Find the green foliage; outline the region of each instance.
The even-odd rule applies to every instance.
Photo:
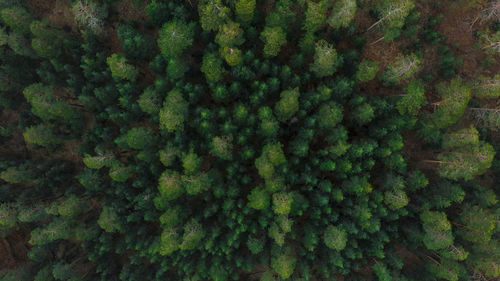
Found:
[[[340,251],[344,249],[346,247],[347,239],[347,234],[345,230],[339,227],[336,227],[332,225],[329,225],[325,230],[323,234],[323,241],[327,247],[331,249],[336,251]]]
[[[104,206],[97,221],[98,224],[104,231],[109,232],[122,232],[124,231],[124,227],[121,222],[118,214],[113,208],[106,206]]]
[[[151,87],[147,87],[144,91],[140,96],[137,102],[142,111],[150,115],[155,115],[159,113],[161,106],[161,99],[158,93]]]
[[[318,2],[310,1],[307,2],[307,8],[305,14],[305,18],[303,28],[305,30],[309,33],[313,33],[321,29],[325,24],[327,19],[328,5],[328,0],[322,0]]]
[[[314,72],[317,77],[324,77],[332,75],[337,70],[338,56],[336,51],[333,47],[333,45],[324,40],[319,40],[315,45],[315,52],[314,61],[310,68],[311,71]]]
[[[341,0],[336,2],[335,2],[327,21],[330,26],[335,29],[348,27],[350,23],[354,18],[357,9],[357,5],[355,0]]]
[[[232,158],[233,150],[232,137],[224,136],[218,136],[213,138],[210,144],[210,153],[214,156],[224,160],[231,160]]]
[[[122,44],[123,51],[127,57],[135,58],[140,59],[151,59],[155,51],[154,46],[154,41],[150,36],[144,35],[138,32],[132,27],[128,25],[120,25],[117,31],[117,34]]]
[[[252,254],[256,255],[262,252],[264,247],[264,244],[262,240],[257,238],[251,237],[249,237],[246,244],[248,248]]]
[[[12,31],[24,34],[28,34],[30,31],[29,27],[32,20],[32,17],[27,10],[20,6],[13,6],[13,7],[2,9],[0,12],[1,18],[4,24],[8,26]]]
[[[200,19],[200,23],[202,28],[207,31],[212,31],[217,30],[219,26],[223,24],[229,17],[231,12],[229,8],[223,5],[222,0],[205,0],[198,3],[198,11]]]
[[[230,47],[242,45],[245,40],[243,34],[243,29],[241,29],[239,23],[234,22],[230,21],[225,24],[220,26],[217,34],[215,38],[215,42],[221,47]]]
[[[495,229],[495,216],[482,208],[478,206],[474,206],[466,205],[462,211],[459,218],[462,225],[463,225],[459,230],[459,235],[464,239],[471,242],[484,244],[490,241],[492,237],[493,233]]]
[[[491,78],[490,77],[480,76],[474,83],[474,95],[475,97],[484,99],[489,98],[496,98],[500,97],[500,74],[498,74]]]
[[[286,42],[286,34],[281,27],[270,27],[266,26],[262,32],[260,38],[264,43],[264,56],[277,56],[279,53],[281,48]]]
[[[21,167],[10,167],[0,173],[0,179],[1,179],[6,182],[16,184],[27,184],[32,183],[35,179],[32,172]]]
[[[377,262],[372,267],[379,281],[391,281],[392,279],[392,278],[389,271],[386,266],[383,263]]]
[[[291,251],[289,248],[285,248],[287,249],[281,250],[277,253],[273,254],[271,258],[271,266],[274,271],[282,278],[285,279],[289,278],[292,274],[295,268],[297,262],[296,258],[292,256],[290,252]]]
[[[406,80],[411,78],[419,71],[421,62],[419,58],[414,54],[409,54],[411,55],[402,56],[397,59],[390,67],[385,70],[380,78],[383,83],[387,85],[393,85],[403,80]]]
[[[113,155],[104,155],[92,156],[87,154],[83,159],[83,162],[88,168],[93,169],[101,169],[101,168],[106,166],[107,167],[111,166],[112,163],[113,165],[114,159]]]
[[[106,6],[100,6],[97,2],[90,0],[79,0],[73,3],[72,11],[75,17],[77,23],[82,26],[86,26],[87,29],[97,34],[101,33],[104,23],[104,21],[108,14]]]
[[[254,209],[259,210],[263,210],[267,208],[269,206],[270,202],[270,197],[267,191],[263,189],[259,188],[254,188],[250,193],[247,198],[248,198],[248,206]]]
[[[182,250],[191,250],[195,248],[201,241],[205,235],[205,233],[200,223],[194,219],[192,219],[186,223],[183,228],[184,232],[182,238],[182,243],[178,246]]]
[[[139,71],[132,65],[128,64],[126,58],[123,56],[115,53],[106,59],[107,63],[113,76],[113,77],[132,81],[133,82],[135,81],[139,73]]]
[[[35,228],[31,233],[30,237],[29,244],[34,246],[39,245],[43,245],[48,244],[57,240],[63,239],[67,239],[71,236],[72,232],[67,220],[63,218],[54,219],[47,225]]]
[[[160,255],[169,255],[179,249],[181,241],[178,233],[176,228],[165,228],[162,233],[161,235],[160,242],[160,247],[159,251]]]
[[[52,127],[44,124],[41,124],[27,128],[23,134],[26,143],[39,145],[45,147],[52,147],[56,146],[61,143],[61,139],[54,134],[52,130]]]
[[[131,166],[123,166],[122,164],[118,164],[114,162],[109,171],[109,175],[112,180],[118,182],[126,182],[129,178],[133,176],[133,167]]]
[[[136,127],[138,128],[133,128],[128,131],[126,135],[126,141],[128,146],[134,149],[142,150],[151,147],[155,142],[155,137],[154,132],[152,129],[145,127]]]
[[[158,188],[162,197],[169,201],[174,200],[181,196],[185,192],[182,184],[180,175],[176,172],[171,170],[165,170],[161,175],[159,179],[159,183]]]
[[[432,118],[435,124],[440,128],[445,128],[450,126],[457,122],[459,118],[463,115],[471,97],[471,91],[469,87],[465,85],[460,78],[454,78],[449,84],[445,83],[441,83],[436,86],[436,89],[442,100],[435,105],[437,105],[437,109]]]
[[[194,25],[175,20],[165,23],[159,31],[158,46],[162,54],[166,59],[179,57],[185,50],[193,44],[194,30]]]
[[[11,229],[15,227],[17,223],[17,211],[15,207],[9,204],[3,203],[1,204],[0,205],[0,229],[2,230],[6,230]]]
[[[497,189],[496,131],[500,128],[494,100],[498,93],[492,64],[481,77],[432,83],[429,72],[452,78],[460,61],[446,46],[438,46],[439,59],[430,65],[426,43],[445,39],[434,35],[440,16],[433,17],[418,38],[420,17],[447,7],[414,5],[411,0],[297,0],[258,1],[254,0],[147,1],[134,0],[136,7],[126,1],[73,0],[76,22],[86,30],[73,30],[72,24],[65,25],[33,1],[0,0],[0,105],[2,109],[0,169],[0,226],[3,239],[15,246],[19,237],[29,237],[29,262],[18,270],[0,272],[1,280],[237,280],[332,280],[341,275],[350,280],[464,280],[472,276],[491,280],[500,275],[499,211]],[[378,38],[374,27],[382,27],[385,41],[404,35],[399,44],[403,54],[383,63],[388,66],[377,81],[379,62],[366,60],[377,41],[366,47],[366,38]],[[476,33],[485,51],[491,54],[498,24],[492,24],[487,32]],[[425,258],[417,271],[413,271],[399,248]],[[356,30],[368,19],[352,19],[366,15],[369,9],[376,22],[363,30]],[[427,96],[435,101],[438,94],[443,100],[423,109]],[[415,79],[422,64],[426,66],[422,77],[429,85]],[[108,44],[113,33],[115,29],[121,45]],[[477,10],[481,17],[491,9],[491,2]],[[414,138],[415,132],[430,144],[424,146]],[[358,273],[372,267],[371,277]],[[475,29],[487,24],[479,17]],[[23,131],[28,145],[17,139]],[[25,11],[36,11],[36,21]],[[5,17],[5,9],[18,11]],[[158,31],[158,48],[152,44]],[[421,158],[435,153],[437,159]]]
[[[454,239],[451,230],[451,225],[447,218],[445,213],[441,212],[429,211],[425,211],[419,216],[422,221],[425,234],[423,238],[423,242],[428,250],[435,250],[444,249],[448,247],[453,244]]]
[[[254,16],[256,4],[256,0],[236,0],[234,6],[235,4],[235,15],[239,22],[245,25],[250,23],[252,20]]]
[[[438,171],[441,177],[457,180],[460,179],[470,180],[476,175],[483,174],[491,165],[495,154],[495,150],[490,144],[480,141],[479,140],[477,131],[474,127],[470,127],[446,135],[443,144],[443,150],[449,150],[438,155],[439,163],[439,167]]]
[[[369,104],[367,103],[361,103],[363,104],[357,106],[352,113],[354,120],[360,125],[364,125],[368,123],[373,119],[375,115],[373,107]]]
[[[222,61],[217,54],[213,53],[205,53],[200,69],[205,75],[205,77],[208,83],[218,82],[222,77],[224,70],[222,66]]]
[[[374,79],[376,76],[378,72],[379,68],[379,64],[380,63],[371,61],[364,60],[358,65],[358,70],[356,74],[356,80],[360,82],[366,82]]]
[[[324,104],[319,108],[318,115],[319,124],[320,128],[325,129],[330,129],[334,128],[337,124],[341,122],[343,117],[343,110],[341,106],[335,103],[331,103],[329,104]]]
[[[286,215],[290,213],[293,201],[293,194],[288,192],[277,192],[279,193],[274,193],[272,197],[273,205],[273,212],[279,215]]]
[[[299,101],[298,101],[300,93],[298,88],[283,91],[280,95],[281,99],[276,103],[274,111],[277,118],[280,122],[285,122],[291,118],[292,118],[295,113],[299,110]]]
[[[401,29],[405,23],[405,20],[411,11],[415,6],[412,0],[378,0],[374,2],[373,10],[378,14],[378,20],[375,25],[381,24],[385,30],[385,36],[386,40],[390,40],[396,38],[399,34]]]
[[[423,82],[419,80],[416,80],[411,82],[405,90],[406,94],[398,102],[396,106],[400,114],[417,115],[419,112],[421,107],[426,104],[425,91]]]
[[[184,99],[181,92],[177,88],[168,93],[166,97],[162,107],[159,113],[159,120],[161,129],[165,129],[170,132],[178,131],[182,131],[184,127],[184,121],[187,116],[188,110],[188,103]]]
[[[30,104],[32,113],[38,117],[45,121],[57,119],[63,119],[69,121],[80,117],[80,113],[68,104],[60,100],[58,100],[53,91],[53,89],[40,83],[30,85],[23,90],[23,94],[26,99]]]

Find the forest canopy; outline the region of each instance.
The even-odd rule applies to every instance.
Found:
[[[500,277],[500,157],[497,152],[500,147],[500,0],[417,1],[413,0],[0,0],[0,253],[0,281],[57,280],[87,281],[215,280],[307,281],[326,280],[432,281],[493,280]]]

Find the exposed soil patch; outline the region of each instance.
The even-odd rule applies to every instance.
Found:
[[[27,232],[29,235],[29,232],[23,231],[16,231],[4,238],[0,238],[0,253],[2,253],[0,256],[0,269],[10,269],[15,268],[22,265],[26,263],[28,259],[27,254],[29,250],[26,245],[27,245]]]

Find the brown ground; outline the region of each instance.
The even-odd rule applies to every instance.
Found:
[[[4,238],[0,238],[0,270],[5,269],[10,269],[15,268],[27,262],[27,255],[28,249],[26,241],[29,239],[29,231],[17,230]]]

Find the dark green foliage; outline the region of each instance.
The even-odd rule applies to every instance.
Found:
[[[121,25],[117,30],[118,37],[122,43],[122,47],[123,51],[127,57],[146,60],[151,59],[154,54],[154,42],[152,38],[148,35],[143,35],[135,30],[134,28],[128,25]]]

